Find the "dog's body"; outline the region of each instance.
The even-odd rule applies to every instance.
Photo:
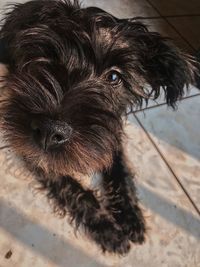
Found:
[[[47,192],[48,197],[54,201],[55,210],[64,215],[68,212],[76,227],[82,226],[88,235],[100,245],[103,250],[123,254],[128,252],[131,242],[141,244],[145,239],[145,222],[138,203],[133,182],[123,157],[123,123],[122,118],[128,107],[139,105],[150,97],[158,98],[161,86],[164,89],[167,103],[173,107],[175,103],[183,94],[183,87],[188,85],[193,79],[194,68],[190,59],[157,33],[149,32],[145,26],[139,22],[132,20],[120,20],[98,8],[81,8],[76,0],[73,5],[69,1],[53,0],[37,0],[20,5],[16,5],[12,11],[6,15],[1,31],[1,40],[8,56],[6,58],[9,72],[5,76],[3,81],[7,91],[1,102],[0,112],[2,120],[1,125],[5,138],[16,153],[24,159],[29,169],[37,174],[38,180]],[[83,184],[80,176],[91,175],[97,173],[102,176],[102,186],[100,195]],[[151,84],[152,91],[148,92],[144,89],[147,84]]]

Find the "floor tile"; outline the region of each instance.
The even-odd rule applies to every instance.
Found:
[[[131,267],[153,267],[157,266],[161,267],[168,266],[198,266],[200,261],[199,254],[200,250],[200,220],[187,198],[169,170],[161,159],[159,155],[152,145],[144,132],[133,117],[128,126],[127,124],[126,132],[128,136],[128,140],[126,144],[127,157],[129,162],[129,168],[136,173],[136,178],[140,199],[146,212],[146,218],[149,229],[146,245],[134,247],[130,254],[118,267],[124,266]],[[190,245],[197,245],[198,249],[191,248]]]
[[[161,93],[159,97],[155,100],[151,99],[148,101],[148,105],[147,106],[145,102],[144,101],[142,107],[140,108],[136,108],[133,110],[139,112],[141,108],[142,110],[144,109],[152,107],[155,107],[161,104],[166,104],[165,96],[164,95],[164,91],[161,90]],[[199,89],[196,87],[192,85],[190,85],[188,90],[185,89],[185,93],[183,97],[183,99],[187,98],[191,96],[200,95],[200,89]]]
[[[158,14],[147,1],[143,0],[118,0],[112,1],[100,0],[102,1],[96,0],[83,0],[82,2],[84,6],[96,6],[106,10],[108,12],[120,18],[126,18],[138,16],[150,17],[159,16]]]
[[[200,49],[200,30],[199,32],[200,26],[200,16],[196,17],[186,17],[168,18],[168,20],[177,30],[195,49]],[[200,1],[199,2],[200,4]]]
[[[171,15],[175,15],[194,14],[200,14],[200,1],[198,0],[192,0],[188,1],[184,0],[167,0],[169,1],[163,0],[149,0],[150,3],[158,9],[161,14],[166,16]]]
[[[178,178],[185,188],[200,211],[200,183],[199,179],[200,175],[200,138],[199,134],[200,130],[199,118],[200,110],[200,96],[190,98],[186,99],[181,102],[178,107],[178,111],[175,112],[163,106],[145,111],[145,113],[140,112],[136,114],[142,124],[149,133],[152,138],[159,149],[160,150]]]
[[[200,220],[187,198],[174,179],[174,178],[148,139],[145,133],[139,126],[136,121],[132,119],[131,123],[127,125],[126,131],[128,138],[125,143],[126,151],[130,169],[136,173],[136,178],[139,194],[149,230],[148,229],[147,240],[145,244],[141,246],[134,246],[129,254],[125,257],[121,258],[102,254],[96,247],[96,246],[80,233],[75,237],[73,230],[67,222],[67,219],[60,219],[53,214],[49,205],[43,193],[37,191],[29,173],[16,160],[8,150],[0,150],[0,175],[1,179],[0,196],[0,252],[1,250],[0,263],[0,267],[11,267],[16,266],[25,267],[29,266],[38,267],[66,267],[70,266],[77,267],[104,267],[108,266],[115,267],[153,267],[157,266],[162,267],[171,266],[181,267],[185,266],[189,267],[193,266],[198,267],[200,260]],[[6,257],[11,250],[12,254],[8,260]]]

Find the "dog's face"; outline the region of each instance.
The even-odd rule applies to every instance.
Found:
[[[6,87],[6,92],[0,107],[4,134],[13,149],[33,165],[48,173],[52,173],[64,175],[74,171],[85,173],[102,170],[109,167],[112,161],[113,154],[120,146],[122,130],[122,116],[126,111],[128,106],[141,104],[143,100],[152,97],[158,97],[162,86],[165,92],[167,103],[173,106],[178,99],[183,95],[183,87],[192,81],[193,69],[190,60],[166,40],[156,33],[149,32],[144,25],[133,20],[120,20],[102,10],[95,8],[81,9],[77,2],[71,4],[67,1],[32,1],[22,5],[18,5],[7,15],[1,31],[1,37],[6,45],[10,60],[9,65],[9,74],[5,77]],[[148,92],[144,89],[149,83],[153,90]]]

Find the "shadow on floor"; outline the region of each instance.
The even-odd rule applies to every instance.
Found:
[[[178,105],[178,109],[174,111],[166,105],[164,105],[157,107],[156,106],[145,110],[141,112],[139,110],[135,114],[136,118],[140,121],[146,131],[154,137],[159,140],[163,141],[178,150],[180,154],[184,153],[189,155],[195,159],[200,161],[200,141],[198,133],[199,127],[197,123],[199,117],[200,107],[200,95],[198,95],[181,101]],[[129,122],[135,127],[139,127],[135,122],[135,118],[131,114],[128,118]],[[166,157],[168,156],[166,153]]]
[[[11,235],[15,239],[19,241],[30,249],[61,267],[65,267],[67,263],[74,267],[79,267],[83,266],[92,267],[94,266],[103,267],[102,265],[81,251],[69,244],[66,240],[59,236],[55,236],[46,228],[37,223],[32,221],[25,215],[15,208],[8,205],[5,201],[1,200],[0,205],[0,210],[1,214],[0,219],[0,227]],[[200,220],[192,214],[180,207],[175,207],[174,204],[150,191],[144,186],[140,185],[139,187],[144,205],[154,213],[161,216],[169,222],[193,236],[196,239],[200,240]],[[35,245],[33,247],[33,241]],[[23,227],[23,229],[19,228]]]
[[[200,219],[196,216],[180,207],[181,206],[177,206],[170,202],[166,199],[149,190],[148,188],[143,185],[139,184],[138,188],[141,196],[141,201],[144,205],[146,209],[148,209],[152,211],[152,215],[154,213],[159,215],[170,223],[179,228],[180,228],[194,237],[195,239],[200,240]]]
[[[23,214],[18,210],[8,205],[5,201],[1,200],[0,205],[0,228],[1,228],[10,234],[13,238],[18,240],[30,250],[32,250],[43,257],[60,267],[72,266],[75,267],[94,267],[104,267],[100,263],[88,256],[82,251],[74,247],[70,244],[64,239],[60,236],[55,236],[46,228],[37,223],[30,220],[27,216]],[[14,248],[13,249],[13,253],[15,253]],[[6,215],[6,220],[4,219]],[[4,213],[4,216],[1,214]],[[23,227],[23,229],[19,228]]]

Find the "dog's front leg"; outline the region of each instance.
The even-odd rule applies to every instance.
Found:
[[[135,243],[143,243],[145,239],[145,222],[141,211],[139,207],[134,184],[133,180],[126,167],[123,162],[122,152],[117,152],[114,158],[113,165],[109,171],[104,172],[103,177],[103,185],[105,196],[105,203],[106,207],[112,214],[116,221],[121,227],[128,239]]]
[[[57,180],[48,180],[44,179],[40,180],[44,189],[48,190],[47,196],[52,200],[53,200],[55,209],[56,211],[60,211],[64,216],[68,212],[70,216],[76,227],[82,226],[87,234],[99,245],[100,245],[103,251],[107,251],[122,254],[127,253],[130,247],[129,241],[125,237],[121,228],[116,226],[113,218],[101,205],[91,190],[87,190],[82,187],[80,183],[76,180],[69,176],[59,177]]]

